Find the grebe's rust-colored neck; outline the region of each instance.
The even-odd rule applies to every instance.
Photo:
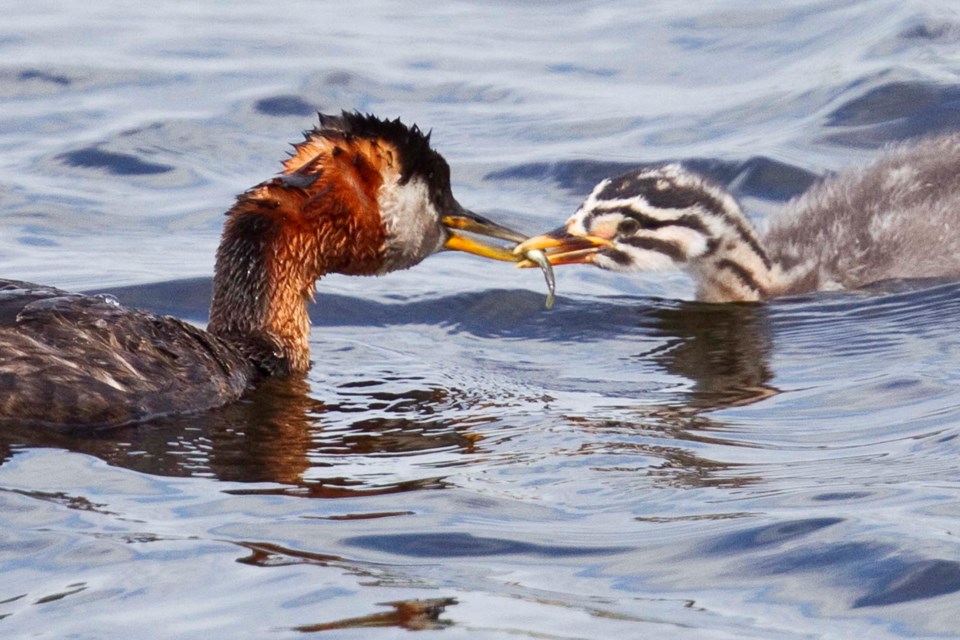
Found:
[[[314,136],[297,146],[281,175],[242,194],[228,213],[217,255],[209,330],[240,348],[266,375],[285,375],[309,370],[309,318],[306,304],[312,299],[316,280],[330,272],[359,275],[376,274],[383,261],[385,233],[376,200],[384,180],[396,173],[391,146],[363,139]]]

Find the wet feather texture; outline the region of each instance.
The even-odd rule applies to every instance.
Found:
[[[80,295],[18,281],[0,280],[0,413],[0,417],[16,416],[20,420],[49,424],[67,424],[80,420],[90,424],[119,424],[169,413],[172,406],[184,406],[197,410],[216,406],[240,397],[254,368],[238,351],[219,338],[174,318],[127,310],[106,298]]]
[[[260,378],[303,375],[310,367],[308,302],[312,301],[316,281],[327,274],[376,275],[410,267],[443,248],[451,233],[445,226],[446,216],[468,214],[451,196],[448,165],[418,128],[353,112],[321,117],[319,127],[309,132],[285,163],[283,173],[241,194],[227,216],[217,253],[208,333],[174,318],[130,310],[103,300],[20,282],[4,281],[3,325],[0,329],[0,419],[31,423],[98,426],[124,424],[167,414],[200,411],[235,400]],[[511,236],[515,233],[470,214],[475,231]]]

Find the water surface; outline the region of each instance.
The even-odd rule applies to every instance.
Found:
[[[948,281],[881,284],[866,291],[810,295],[762,305],[700,305],[682,273],[629,278],[573,266],[558,271],[559,301],[547,312],[540,275],[461,255],[440,255],[407,272],[376,278],[330,277],[321,282],[313,315],[314,367],[306,379],[268,384],[237,404],[213,412],[109,431],[80,433],[6,426],[0,436],[0,629],[3,638],[381,637],[506,638],[951,638],[960,635],[960,390],[960,284]],[[223,214],[235,194],[270,176],[318,109],[371,111],[433,128],[433,141],[449,160],[460,202],[531,234],[560,224],[598,180],[641,162],[682,159],[730,186],[758,223],[825,172],[870,160],[886,143],[960,128],[960,15],[952,2],[857,1],[721,2],[450,3],[430,10],[408,3],[354,2],[349,10],[306,2],[211,2],[136,8],[115,1],[86,5],[55,0],[6,6],[0,39],[0,274],[79,290],[111,292],[127,304],[205,322],[213,258]]]

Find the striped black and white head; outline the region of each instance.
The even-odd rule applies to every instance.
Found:
[[[735,199],[724,188],[674,163],[638,169],[600,182],[562,228],[522,243],[517,250],[545,249],[551,264],[590,263],[605,269],[617,271],[648,271],[678,268],[688,270],[699,284],[698,298],[711,301],[756,300],[768,296],[771,263]]]

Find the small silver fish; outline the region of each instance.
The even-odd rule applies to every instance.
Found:
[[[556,286],[554,273],[551,264],[543,251],[538,249],[533,249],[525,252],[524,257],[528,260],[538,265],[543,272],[548,289],[548,294],[545,303],[545,309],[551,309],[555,300],[555,290]]]

